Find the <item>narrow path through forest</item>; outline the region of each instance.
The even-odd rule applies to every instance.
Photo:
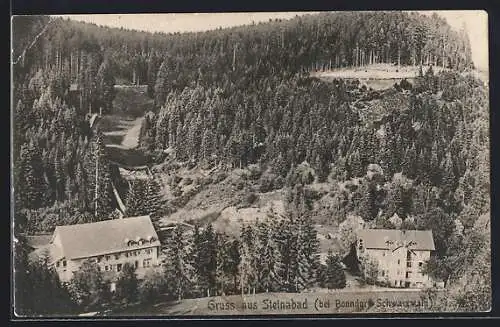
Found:
[[[116,126],[117,130],[107,131],[103,133],[107,138],[106,146],[111,147],[116,147],[124,149],[134,149],[138,146],[139,142],[139,138],[142,122],[144,119],[144,117],[139,117],[132,121],[123,119],[124,118],[115,117],[119,119],[118,125]]]

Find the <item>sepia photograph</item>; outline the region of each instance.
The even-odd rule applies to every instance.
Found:
[[[480,10],[446,10],[437,11],[357,11],[40,15],[11,16],[11,163],[12,315],[18,318],[248,316],[440,313],[474,313],[491,312],[490,127],[488,40],[488,13]]]

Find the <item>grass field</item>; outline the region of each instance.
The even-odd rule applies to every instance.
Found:
[[[179,301],[164,302],[153,305],[136,307],[114,313],[120,315],[144,316],[149,315],[174,316],[179,315],[278,315],[303,314],[339,314],[385,312],[431,311],[434,304],[424,298],[424,293],[419,290],[405,289],[374,289],[369,288],[358,290],[339,290],[335,291],[323,289],[306,293],[264,293],[253,295],[239,295],[208,297],[195,299],[187,299]]]

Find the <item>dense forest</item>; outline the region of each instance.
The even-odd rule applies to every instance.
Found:
[[[14,100],[13,147],[16,233],[51,232],[56,225],[112,219],[116,207],[112,194],[113,172],[101,134],[92,132],[87,121],[87,112],[112,113],[116,84],[146,84],[148,96],[155,101],[141,128],[140,147],[152,160],[151,164],[161,163],[169,149],[175,149],[176,161],[222,170],[259,166],[262,172],[261,190],[286,189],[288,221],[276,219],[243,228],[233,253],[219,253],[217,244],[226,236],[201,232],[213,247],[213,253],[198,255],[205,260],[197,267],[191,253],[186,250],[196,245],[197,235],[172,235],[167,254],[180,263],[186,260],[195,271],[177,280],[178,286],[166,285],[171,296],[186,297],[199,294],[246,291],[299,291],[312,285],[338,285],[338,257],[332,254],[326,267],[308,259],[315,250],[315,231],[309,230],[319,213],[313,202],[328,200],[326,225],[347,226],[353,214],[376,228],[406,228],[433,229],[437,250],[427,269],[429,273],[450,282],[459,280],[487,241],[477,226],[478,217],[489,215],[489,169],[488,92],[484,84],[466,72],[473,68],[469,41],[464,31],[456,32],[441,17],[397,12],[323,13],[199,33],[156,34],[104,27],[44,16],[16,17],[13,22]],[[382,92],[373,92],[355,81],[335,80],[331,83],[309,76],[309,72],[378,63],[442,67],[446,70],[436,74],[432,68],[422,69],[415,81],[398,84]],[[155,219],[175,206],[161,200],[158,180],[132,184],[126,198],[130,215],[152,213]],[[357,103],[362,99],[375,100],[383,116],[376,120],[366,119]],[[285,248],[264,243],[276,238],[264,235],[264,230],[290,232],[275,236],[295,243]],[[314,183],[330,183],[331,192],[322,198],[309,187]],[[167,281],[186,270],[181,265],[166,269]],[[257,254],[264,250],[269,251],[260,262]],[[40,267],[33,265],[31,273],[40,273]],[[200,289],[199,293],[185,294],[192,289]],[[265,266],[274,261],[276,269]],[[395,213],[402,221],[391,220]],[[263,244],[252,244],[256,237]],[[26,264],[20,256],[18,264]]]

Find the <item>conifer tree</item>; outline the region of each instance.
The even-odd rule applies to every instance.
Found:
[[[85,162],[85,168],[88,189],[87,190],[87,196],[90,201],[92,210],[96,219],[100,220],[107,216],[112,210],[112,185],[110,169],[105,147],[103,141],[103,136],[101,132],[94,136],[94,137],[89,144],[89,148]]]
[[[28,145],[23,145],[20,155],[18,168],[19,170],[16,176],[18,178],[17,185],[18,189],[16,193],[20,194],[20,204],[22,208],[36,209],[42,207],[45,203],[45,195],[47,191],[47,182],[45,181],[41,155],[37,148],[32,142]]]
[[[126,215],[130,217],[144,215],[146,207],[145,202],[146,198],[145,193],[146,195],[146,188],[145,184],[143,180],[135,180],[130,182],[130,186],[126,196],[126,202],[125,200],[126,209]]]
[[[261,291],[268,292],[278,288],[277,282],[276,269],[278,265],[279,255],[277,244],[273,237],[273,231],[270,222],[259,222],[256,227],[257,231],[257,236],[256,240],[257,248],[256,252],[260,254],[257,258],[256,270],[258,275],[257,279],[259,282],[259,287]]]
[[[346,287],[346,277],[339,258],[338,256],[334,255],[332,251],[330,250],[327,257],[326,262],[326,279],[324,282],[325,286],[329,289],[340,289]]]
[[[242,294],[246,292],[249,293],[255,289],[257,274],[255,262],[256,262],[256,254],[254,246],[255,237],[253,228],[250,226],[243,226],[241,232],[241,237],[240,235],[241,243],[241,249],[240,250],[241,260],[239,264],[240,284],[240,289]]]
[[[164,208],[164,200],[162,199],[162,195],[161,186],[159,182],[155,177],[151,177],[146,181],[145,198],[145,212],[150,215],[154,223],[157,224],[158,220],[161,216],[163,212]]]
[[[102,108],[102,113],[107,113],[111,112],[113,99],[115,98],[115,94],[116,92],[114,88],[115,80],[113,75],[109,66],[110,64],[108,60],[105,60],[100,66],[96,77],[97,81],[97,85],[99,93],[99,104]]]
[[[168,239],[166,243],[166,260],[167,264],[165,270],[165,277],[170,293],[180,300],[184,298],[189,294],[192,284],[193,267],[189,259],[189,245],[183,234],[182,229],[178,226],[172,231],[172,235]]]

